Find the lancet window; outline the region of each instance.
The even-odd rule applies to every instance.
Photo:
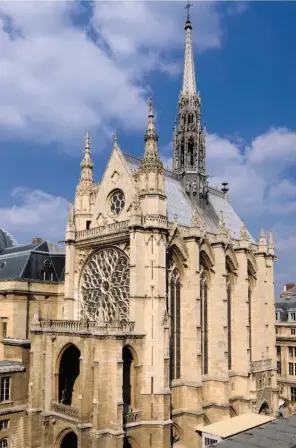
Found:
[[[170,376],[171,380],[176,379],[180,379],[181,373],[181,368],[180,370],[181,362],[181,291],[180,274],[178,269],[175,264],[176,263],[171,262],[169,266],[168,273],[168,305],[170,321]]]
[[[202,266],[202,270],[200,278],[200,315],[201,337],[201,356],[202,374],[208,374],[208,281],[206,273]]]
[[[252,361],[252,304],[253,296],[254,278],[251,271],[249,269],[248,271],[248,327],[249,349],[249,360]]]
[[[232,288],[230,276],[230,274],[228,271],[228,275],[226,279],[226,283],[227,305],[227,335],[228,357],[228,369],[231,370],[232,366],[232,335],[231,337],[232,329],[232,324],[231,326],[232,318]]]

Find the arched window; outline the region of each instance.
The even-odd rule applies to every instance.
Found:
[[[0,448],[7,448],[9,447],[8,443],[8,439],[3,439],[1,440],[0,441]]]
[[[191,138],[188,143],[188,165],[191,167],[195,166],[194,165],[194,142]]]
[[[232,291],[230,278],[229,273],[226,279],[227,306],[227,326],[228,332],[227,336],[228,346],[228,370],[231,370],[232,366],[232,335],[231,337],[232,329],[231,323],[232,317],[231,309],[232,307]]]
[[[171,380],[175,379],[179,379],[181,375],[180,367],[181,361],[181,309],[180,311],[181,303],[181,294],[180,275],[178,270],[174,263],[171,263],[168,272],[168,302],[170,321],[170,374]]]
[[[202,374],[208,374],[208,284],[206,274],[203,270],[200,279],[200,300],[201,298],[200,307],[200,314],[201,336],[201,355],[202,363],[201,361],[202,369]]]
[[[250,363],[252,360],[252,320],[251,316],[252,304],[252,292],[251,281],[249,277],[248,288],[248,319],[249,333],[248,331],[249,339],[249,357]]]
[[[123,414],[125,415],[129,413],[134,411],[136,407],[136,396],[135,392],[136,388],[136,377],[135,362],[132,351],[129,346],[124,346],[122,351],[123,367]]]
[[[59,368],[59,383],[58,398],[59,402],[69,406],[73,405],[73,401],[77,401],[79,390],[78,383],[78,379],[80,371],[80,352],[78,348],[74,345],[70,344],[65,350],[62,355]]]
[[[182,140],[181,144],[181,148],[180,161],[180,166],[183,167],[184,167],[184,143]]]
[[[191,113],[189,113],[188,118],[188,124],[192,124],[193,122],[193,114]]]

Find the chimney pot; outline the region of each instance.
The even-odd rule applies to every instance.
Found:
[[[42,238],[38,237],[36,237],[32,239],[32,244],[34,245],[38,245],[42,243]]]

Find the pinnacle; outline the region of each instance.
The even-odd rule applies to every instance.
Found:
[[[145,149],[144,160],[154,161],[159,160],[157,141],[158,141],[158,137],[156,132],[154,118],[154,114],[152,98],[150,98],[149,105],[148,123],[146,132],[145,137]]]
[[[84,156],[82,160],[80,165],[81,169],[81,175],[80,184],[82,183],[84,184],[93,183],[93,163],[91,159],[90,141],[90,137],[88,132],[87,131],[85,138],[85,143]]]

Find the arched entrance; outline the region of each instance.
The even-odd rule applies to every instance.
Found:
[[[60,447],[63,448],[77,448],[78,445],[77,440],[77,435],[72,431],[70,432],[68,432],[62,440]]]
[[[268,405],[265,401],[261,406],[259,412],[259,414],[268,415],[270,415],[270,410]]]
[[[131,443],[130,443],[128,438],[126,437],[125,436],[124,441],[123,448],[132,448],[132,447]]]
[[[59,379],[58,396],[59,402],[69,406],[73,405],[73,398],[75,402],[75,396],[78,395],[78,387],[77,380],[79,376],[80,366],[80,351],[75,345],[71,344],[64,351],[61,358],[59,369]],[[76,389],[74,395],[74,388]]]
[[[127,346],[125,346],[122,353],[123,363],[123,415],[133,411],[136,407],[135,400],[135,377],[134,360],[133,355],[131,349]]]

